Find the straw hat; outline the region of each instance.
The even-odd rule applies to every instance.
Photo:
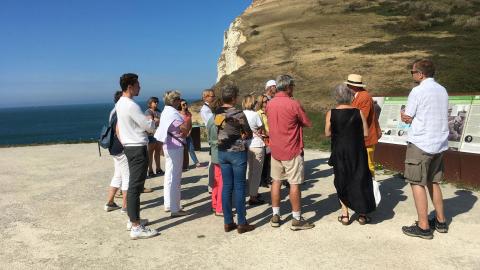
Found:
[[[347,78],[347,81],[345,81],[345,84],[360,87],[366,87],[366,86],[362,81],[362,76],[357,74],[349,74]]]

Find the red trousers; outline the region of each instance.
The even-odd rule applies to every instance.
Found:
[[[222,191],[223,183],[222,179],[221,168],[219,164],[212,164],[214,167],[214,184],[212,190],[212,208],[218,213],[222,213]]]

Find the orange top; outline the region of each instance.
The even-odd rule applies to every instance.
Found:
[[[380,131],[380,127],[377,119],[375,110],[374,109],[374,105],[373,100],[367,90],[363,90],[356,92],[355,97],[352,103],[352,106],[361,110],[367,122],[369,134],[365,139],[365,146],[372,146],[378,143],[378,135]]]

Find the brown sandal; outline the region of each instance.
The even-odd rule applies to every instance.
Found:
[[[342,225],[346,225],[345,226],[350,224],[349,214],[346,215],[346,216],[342,214],[341,216],[338,216],[338,220],[341,224],[342,222]],[[347,220],[348,221],[344,221],[345,217]]]
[[[368,223],[370,223],[371,219],[371,218],[366,215],[362,214],[359,214],[357,220],[358,221],[360,225],[364,225]]]

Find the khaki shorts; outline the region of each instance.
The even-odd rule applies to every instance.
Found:
[[[424,186],[428,184],[433,182],[437,183],[442,181],[443,179],[444,164],[443,163],[443,153],[435,154],[430,154],[425,152],[413,144],[409,143],[407,146],[405,164],[405,170],[404,175],[408,183],[420,185]]]
[[[282,161],[276,160],[272,155],[271,162],[271,176],[273,180],[287,180],[291,184],[302,184],[304,181],[304,161],[303,156],[299,155],[291,160],[286,161]]]

